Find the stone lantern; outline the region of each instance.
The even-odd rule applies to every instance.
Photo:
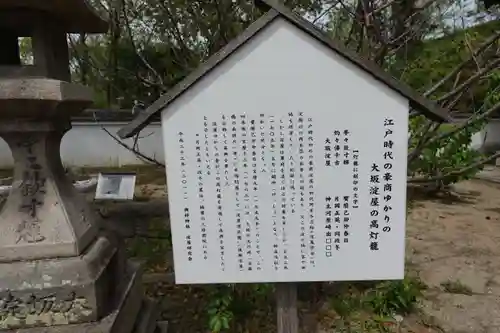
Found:
[[[0,5],[0,38],[2,45],[0,56],[0,136],[9,144],[14,160],[14,178],[12,190],[0,214],[0,329],[19,332],[153,332],[156,328],[154,306],[143,298],[140,267],[126,260],[112,235],[104,233],[99,226],[100,222],[82,197],[76,192],[65,174],[60,157],[60,145],[62,137],[71,127],[70,118],[90,105],[93,96],[88,88],[70,82],[67,33],[98,33],[108,31],[107,23],[97,15],[84,0],[1,0]],[[26,66],[21,64],[18,37],[31,37],[34,65]]]

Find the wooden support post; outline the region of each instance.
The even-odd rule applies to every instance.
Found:
[[[37,26],[33,33],[32,40],[32,46],[34,61],[34,65],[41,69],[44,76],[51,78],[71,82],[71,77],[69,67],[69,53],[67,41],[67,35],[65,31],[60,28],[57,24],[45,22]]]
[[[277,283],[276,286],[276,294],[275,292],[277,311],[277,333],[298,333],[298,324],[297,301],[297,285],[294,283]]]
[[[0,52],[0,65],[21,66],[18,37],[15,32],[2,28],[0,31],[0,38],[2,41],[2,52]]]

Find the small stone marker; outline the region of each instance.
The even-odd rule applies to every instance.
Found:
[[[295,282],[403,279],[404,274],[408,119],[410,107],[419,109],[434,120],[447,121],[446,112],[369,63],[360,59],[323,35],[320,31],[276,1],[257,1],[267,12],[224,48],[119,132],[121,138],[136,135],[157,113],[161,112],[173,243],[176,284],[275,282],[279,332],[297,332],[298,326]]]
[[[133,200],[135,187],[136,177],[136,173],[99,173],[98,177],[98,181],[96,189],[95,200]]]

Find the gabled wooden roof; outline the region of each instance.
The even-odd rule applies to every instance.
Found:
[[[294,13],[276,0],[254,0],[256,5],[267,10],[265,14],[252,24],[238,36],[210,58],[178,84],[152,104],[129,124],[121,129],[117,134],[122,138],[130,137],[138,133],[152,120],[154,116],[187,90],[221,63],[240,47],[250,40],[272,22],[280,17],[285,19],[307,33],[311,36],[373,77],[408,99],[411,107],[419,111],[428,117],[439,122],[449,122],[448,112],[430,100],[426,98],[405,84],[397,80],[373,63],[362,58],[325,34],[311,23]]]

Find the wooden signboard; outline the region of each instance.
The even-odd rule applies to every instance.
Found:
[[[162,122],[167,171],[176,278],[176,283],[231,283],[402,279],[404,272],[404,239],[405,232],[408,101],[377,81],[359,71],[306,36],[301,30],[285,21],[277,20],[169,106]]]

